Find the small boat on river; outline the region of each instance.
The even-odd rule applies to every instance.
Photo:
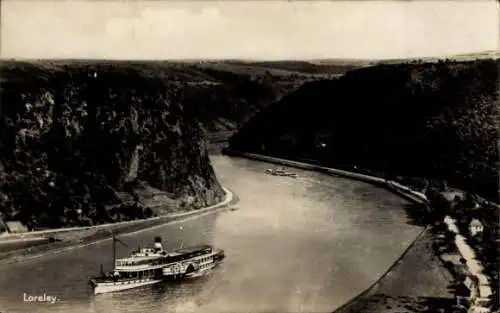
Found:
[[[265,173],[270,175],[277,176],[284,176],[296,178],[297,176],[297,174],[290,172],[286,171],[285,168],[280,168],[282,169],[276,168],[274,169],[266,169]]]
[[[94,294],[99,294],[119,291],[159,283],[163,281],[174,279],[183,279],[203,276],[222,263],[225,256],[223,249],[216,249],[209,245],[202,245],[185,248],[169,252],[163,249],[160,237],[155,237],[154,247],[140,248],[132,253],[129,257],[125,258],[116,259],[116,242],[123,243],[113,235],[113,258],[114,270],[106,274],[103,270],[101,264],[101,275],[90,278],[89,283],[93,290]]]

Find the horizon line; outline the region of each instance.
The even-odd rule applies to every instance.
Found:
[[[237,58],[159,58],[155,59],[125,58],[99,58],[79,57],[57,58],[22,58],[9,57],[11,58],[0,57],[0,61],[126,61],[155,62],[159,61],[176,62],[226,62],[230,61],[251,62],[310,62],[333,61],[367,62],[393,61],[408,60],[442,59],[465,57],[483,57],[500,58],[500,49],[498,50],[486,50],[474,52],[468,52],[457,54],[434,56],[408,57],[374,58],[343,58],[339,57],[325,58],[293,58],[275,59],[235,57]]]

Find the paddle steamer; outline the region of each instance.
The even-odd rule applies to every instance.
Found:
[[[132,253],[130,257],[124,258],[116,259],[116,242],[123,243],[113,235],[113,258],[114,270],[109,273],[105,274],[101,266],[101,275],[96,277],[92,277],[89,282],[93,290],[94,294],[99,294],[119,291],[159,283],[166,280],[191,278],[205,275],[221,263],[225,256],[223,249],[216,249],[209,245],[202,245],[185,248],[169,252],[163,249],[160,237],[155,237],[154,247],[140,248]]]

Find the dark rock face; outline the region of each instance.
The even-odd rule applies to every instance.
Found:
[[[499,108],[498,87],[498,74],[499,62],[494,60],[480,60],[471,62],[444,61],[437,63],[420,63],[376,66],[350,71],[337,80],[319,81],[305,84],[300,88],[259,113],[236,134],[230,139],[230,148],[247,152],[254,152],[291,158],[299,158],[319,161],[323,164],[352,170],[355,167],[394,176],[400,175],[448,181],[450,186],[467,190],[498,201],[498,112]]]
[[[123,203],[122,191],[131,193],[141,182],[166,192],[173,198],[182,200],[194,208],[214,204],[222,199],[224,193],[217,181],[209,160],[200,126],[193,109],[185,103],[180,89],[154,77],[149,77],[127,66],[95,65],[91,68],[85,64],[54,68],[47,68],[26,63],[3,64],[2,77],[0,147],[0,206],[5,217],[18,219],[33,226],[50,227],[72,224],[108,222],[116,220],[106,207]],[[146,217],[152,213],[144,208],[127,209],[141,212],[128,214],[127,219]]]

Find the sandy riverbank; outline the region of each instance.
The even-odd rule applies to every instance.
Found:
[[[436,240],[436,235],[430,229],[426,229],[420,237],[401,259],[373,286],[362,295],[335,311],[335,313],[438,313],[450,313],[455,300],[452,291],[453,277],[443,265],[433,248],[433,244]]]
[[[143,231],[162,226],[166,224],[211,213],[225,208],[236,203],[238,198],[228,189],[224,188],[226,195],[225,199],[220,203],[207,207],[191,211],[147,219],[134,221],[78,228],[65,231],[44,232],[43,236],[53,238],[52,242],[20,249],[11,249],[0,253],[0,266],[24,261],[30,259],[41,257],[74,249],[82,246],[94,244],[105,240],[109,240],[113,231],[118,235],[128,234]],[[19,238],[20,247],[25,247],[27,238]],[[0,244],[6,240],[12,245],[12,239],[7,237],[0,238]],[[31,232],[28,237],[38,238],[37,232]]]

